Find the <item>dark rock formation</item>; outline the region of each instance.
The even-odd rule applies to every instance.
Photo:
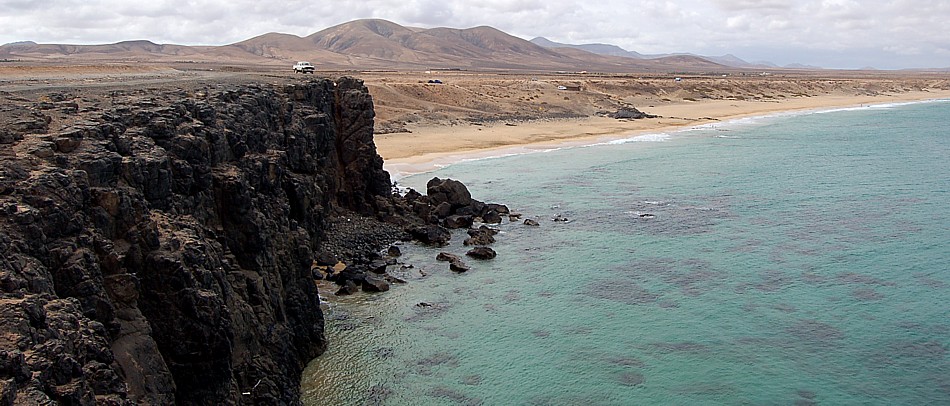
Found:
[[[560,214],[556,214],[551,220],[555,222],[565,222],[565,223],[570,221],[569,218],[566,217]]]
[[[299,404],[299,375],[307,362],[325,350],[324,323],[314,279],[325,277],[341,286],[335,294],[388,290],[391,283],[405,282],[385,273],[396,260],[384,261],[379,252],[396,240],[413,238],[431,245],[445,245],[452,236],[443,225],[471,226],[476,216],[493,223],[509,211],[506,206],[475,201],[463,183],[433,178],[424,196],[412,190],[404,196],[394,195],[372,139],[374,114],[371,98],[360,80],[344,78],[279,85],[191,83],[187,89],[172,88],[110,91],[97,100],[60,93],[43,95],[35,100],[0,93],[0,307],[0,400],[5,404]],[[462,273],[470,268],[455,255],[449,269]],[[330,268],[341,260],[348,266],[340,272]],[[400,255],[394,246],[387,254]]]
[[[497,254],[492,248],[488,247],[475,247],[467,252],[466,255],[473,258],[483,260],[491,259],[496,258]]]
[[[607,114],[607,116],[612,118],[619,119],[636,119],[651,118],[655,118],[658,116],[644,113],[633,107],[624,107],[617,110],[616,112]]]
[[[431,225],[416,226],[409,229],[411,236],[415,239],[425,244],[439,246],[445,246],[451,238],[449,231],[442,227],[437,225],[429,224]]]
[[[452,271],[461,273],[469,271],[470,269],[463,261],[459,260],[455,261],[451,261],[450,264],[450,270]]]
[[[463,241],[463,245],[489,245],[495,243],[494,235],[498,234],[498,230],[493,229],[483,225],[478,228],[469,229],[467,233],[470,237]]]
[[[482,218],[485,223],[492,224],[498,224],[502,222],[502,217],[497,211],[493,210],[489,210],[484,213]]]
[[[446,228],[453,229],[465,228],[473,226],[474,219],[472,215],[451,215],[444,218],[444,223]]]
[[[492,224],[502,223],[502,215],[507,215],[509,211],[508,207],[502,204],[486,203],[472,198],[471,194],[465,185],[458,181],[450,179],[441,179],[436,177],[427,182],[427,196],[415,196],[411,198],[415,206],[416,213],[423,217],[427,215],[434,217],[430,222],[434,223],[439,221],[447,228],[451,229],[471,227],[475,221],[481,221]]]
[[[461,260],[461,258],[454,254],[449,253],[445,252],[440,252],[437,256],[436,258],[438,261],[449,262]]]
[[[389,264],[388,262],[380,259],[370,262],[368,267],[371,272],[378,274],[384,274],[387,272],[387,268]]]
[[[337,81],[321,80],[292,85],[223,85],[187,90],[113,92],[112,100],[97,105],[80,100],[79,109],[49,110],[7,97],[0,119],[0,360],[0,397],[6,404],[298,404],[300,374],[307,361],[325,351],[323,316],[310,270],[316,255],[326,265],[358,255],[346,248],[351,240],[360,251],[385,239],[404,235],[402,214],[413,211],[411,200],[392,197],[389,178],[373,145],[373,102],[360,80],[344,78]],[[441,188],[445,201],[461,205],[471,199],[454,184]],[[360,216],[403,225],[381,229],[374,220],[351,227]],[[358,227],[375,227],[378,238],[365,237]],[[358,284],[355,275],[341,277],[346,289]]]
[[[450,270],[457,272],[465,272],[471,269],[462,261],[460,257],[454,254],[449,253],[445,252],[440,252],[437,256],[436,260],[440,261],[449,262]]]
[[[345,286],[347,282],[353,282],[358,285],[362,283],[366,276],[366,271],[357,266],[349,266],[341,271],[327,276],[327,280],[331,281],[341,286]]]
[[[465,185],[458,181],[450,179],[441,179],[436,177],[427,182],[427,195],[431,204],[437,206],[443,203],[449,204],[452,211],[471,205],[473,200],[471,195]]]
[[[337,296],[352,295],[358,291],[359,287],[353,280],[346,280],[338,290],[334,294]]]
[[[362,286],[362,290],[368,292],[384,292],[389,290],[390,286],[388,282],[384,279],[374,276],[367,276],[363,279]]]

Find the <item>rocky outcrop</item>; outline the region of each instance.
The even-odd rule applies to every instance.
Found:
[[[473,258],[483,260],[491,259],[496,258],[497,254],[492,248],[488,247],[480,246],[482,247],[476,247],[468,251],[466,255]]]
[[[462,260],[459,256],[450,253],[444,252],[440,252],[437,256],[437,261],[449,262],[450,266],[450,270],[457,272],[465,272],[471,269],[462,261]]]
[[[619,109],[615,112],[609,113],[604,114],[610,118],[621,119],[635,119],[654,118],[658,117],[656,115],[648,114],[644,113],[637,109],[633,107],[627,106]]]
[[[495,236],[499,231],[483,225],[478,228],[472,228],[467,231],[469,238],[465,239],[463,243],[465,245],[489,245],[495,242],[494,234]]]
[[[95,104],[81,99],[68,111],[46,110],[36,101],[7,98],[0,159],[0,400],[5,404],[298,404],[300,374],[307,361],[324,351],[323,318],[310,269],[314,259],[324,248],[329,220],[357,214],[399,223],[401,213],[414,210],[410,202],[395,199],[373,142],[373,109],[370,95],[359,80],[344,78],[285,85],[233,85],[160,92],[113,91],[110,102]],[[372,279],[373,289],[386,289]]]

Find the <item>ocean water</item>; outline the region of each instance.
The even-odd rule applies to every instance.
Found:
[[[761,117],[583,147],[468,162],[399,181],[421,190],[432,175],[462,180],[480,200],[504,203],[542,224],[539,228],[505,221],[494,247],[499,257],[489,261],[466,260],[473,270],[458,275],[433,259],[440,250],[464,255],[461,231],[448,248],[436,249],[404,244],[402,261],[413,268],[393,270],[409,281],[386,293],[333,298],[327,308],[329,351],[309,365],[302,382],[303,403],[310,405],[834,405],[950,405],[950,101],[936,101]],[[552,222],[558,214],[571,221]]]

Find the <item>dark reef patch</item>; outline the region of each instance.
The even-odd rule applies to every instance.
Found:
[[[659,296],[645,289],[631,279],[621,278],[599,280],[589,285],[584,294],[594,297],[631,305],[640,305],[649,304],[655,302]]]
[[[866,302],[871,301],[877,301],[882,300],[885,296],[878,292],[873,289],[867,288],[861,288],[857,289],[854,289],[851,294],[857,300]]]
[[[640,373],[634,372],[624,372],[619,375],[618,379],[621,384],[625,386],[629,386],[633,387],[641,385],[645,380],[644,375]]]
[[[614,356],[606,358],[606,362],[611,364],[620,366],[625,367],[632,367],[641,368],[645,366],[645,363],[641,360],[637,358],[629,356]]]
[[[479,406],[483,404],[483,400],[469,396],[458,390],[445,386],[436,386],[427,392],[426,394],[431,397],[445,399],[451,401],[456,404],[464,406]]]
[[[802,341],[815,347],[822,347],[837,346],[837,343],[845,338],[845,334],[839,329],[830,324],[816,320],[804,319],[787,328],[786,332]]]
[[[711,351],[710,347],[704,344],[695,342],[669,342],[665,343],[653,343],[648,345],[648,347],[659,353],[667,354],[672,353],[681,353],[704,354],[710,353]]]

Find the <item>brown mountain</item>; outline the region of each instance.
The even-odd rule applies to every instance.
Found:
[[[341,54],[396,61],[413,62],[426,58],[424,54],[415,51],[412,47],[414,32],[406,27],[384,20],[358,20],[351,22],[331,27],[310,35],[306,37],[312,44],[322,49]]]
[[[304,37],[288,34],[268,33],[233,44],[221,46],[189,46],[169,44],[156,44],[149,41],[130,41],[101,45],[73,45],[17,43],[0,46],[0,58],[10,60],[38,61],[103,62],[107,61],[130,62],[148,61],[155,63],[192,62],[274,66],[284,67],[298,60],[310,60],[321,69],[386,69],[403,70],[418,69],[595,71],[616,72],[647,71],[720,70],[726,66],[693,56],[681,56],[643,60],[596,54],[574,48],[546,48],[488,26],[460,29],[443,27],[428,29],[405,27],[389,21],[377,19],[364,19],[337,25]]]
[[[342,66],[351,64],[350,59],[346,54],[337,53],[315,46],[311,40],[294,35],[278,33],[268,33],[221,48],[230,48],[243,51],[258,57],[269,59],[273,62],[285,65],[293,61],[304,60],[320,61],[324,63]]]
[[[384,20],[369,19],[355,21],[328,28],[306,37],[319,47],[336,53],[367,58],[384,66],[395,68],[405,67],[424,68],[452,68],[469,69],[476,68],[535,69],[539,66],[566,68],[582,62],[489,27],[478,27],[466,29],[441,28],[425,29],[409,28]]]

